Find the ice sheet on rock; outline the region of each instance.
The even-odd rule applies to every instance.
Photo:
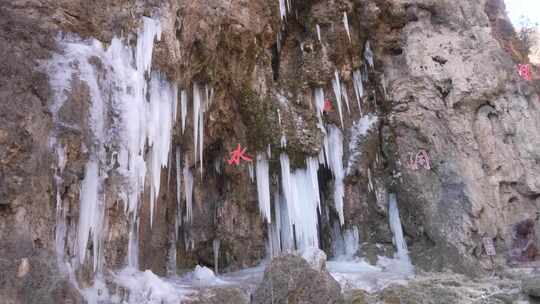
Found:
[[[342,106],[342,99],[341,83],[339,77],[338,71],[336,69],[334,79],[332,80],[332,84],[335,96],[338,109],[338,113],[339,115],[342,128],[344,127],[343,121]]]
[[[265,154],[261,152],[257,154],[256,174],[257,188],[259,207],[261,214],[267,223],[271,223],[271,212],[270,195],[270,191],[269,170],[268,161]]]
[[[361,117],[358,121],[354,122],[351,128],[351,134],[349,144],[349,159],[347,165],[346,174],[348,175],[352,173],[361,156],[361,144],[363,139],[367,134],[371,128],[375,126],[378,120],[378,117],[372,114]]]
[[[135,304],[176,304],[189,299],[189,296],[195,292],[187,286],[179,286],[159,277],[149,270],[143,272],[132,268],[126,268],[113,275],[115,283],[127,290],[129,294],[128,299],[122,299],[127,302],[123,302],[121,303]]]
[[[391,284],[406,284],[411,275],[409,272],[405,271],[400,260],[394,259],[390,259],[383,257],[379,257],[379,263],[374,266],[362,259],[358,259],[350,261],[327,261],[326,265],[329,272],[338,282],[342,288],[342,290],[361,289],[369,293],[379,291],[385,288]]]
[[[344,223],[343,205],[344,191],[344,169],[342,161],[343,155],[343,137],[340,129],[333,125],[328,125],[328,138],[329,160],[329,167],[333,174],[334,178],[334,197],[333,195],[336,210],[338,213],[341,225],[345,224]]]
[[[346,229],[342,232],[339,225],[334,224],[332,231],[332,249],[334,258],[333,259],[337,261],[350,261],[354,260],[357,255],[360,248],[360,244],[359,233],[358,227],[354,226],[349,229]]]

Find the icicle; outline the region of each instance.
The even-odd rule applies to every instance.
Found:
[[[360,113],[361,116],[362,114],[361,101],[364,94],[361,74],[359,70],[355,70],[354,72],[353,70],[353,85]]]
[[[325,103],[324,96],[324,92],[322,88],[316,88],[314,91],[315,103],[317,114],[318,120],[319,118],[319,123],[322,124],[322,120],[321,116],[324,110],[324,101]]]
[[[214,239],[213,241],[213,245],[214,263],[214,270],[215,274],[218,274],[219,272],[219,264],[218,266],[219,260],[220,244],[220,240],[218,239]]]
[[[279,108],[278,107],[277,112],[278,122],[281,127],[282,124],[281,117]]]
[[[343,19],[343,21],[347,34],[350,44],[352,42],[351,39],[349,25],[348,19],[347,12],[344,12]]]
[[[254,181],[254,170],[253,165],[252,163],[248,163],[248,173],[250,177],[251,182],[253,183]]]
[[[85,259],[89,236],[92,235],[93,248],[92,250],[94,261],[93,266],[94,272],[98,266],[98,257],[101,256],[101,238],[103,214],[103,201],[101,200],[100,187],[101,183],[98,170],[99,170],[97,161],[91,159],[87,164],[85,170],[85,176],[81,184],[80,205],[78,228],[77,246],[78,254],[77,254],[79,266],[83,265]]]
[[[181,119],[182,131],[182,135],[185,130],[186,121],[187,111],[187,92],[184,90],[182,90],[181,92],[180,103]]]
[[[329,144],[329,163],[330,169],[334,176],[334,201],[336,209],[338,213],[341,225],[345,224],[344,223],[343,205],[344,191],[344,185],[343,181],[344,177],[344,170],[342,162],[343,152],[343,138],[340,129],[332,125],[329,125],[329,132],[328,136]]]
[[[365,59],[368,63],[371,68],[375,67],[374,66],[373,53],[370,47],[370,44],[368,40],[365,45],[364,56]]]
[[[319,164],[316,158],[309,157],[306,161],[307,165],[307,172],[311,180],[313,189],[313,193],[317,203],[317,205],[320,211],[321,203],[319,188],[318,175]]]
[[[172,136],[172,112],[173,104],[177,102],[175,99],[175,90],[169,83],[163,80],[159,74],[153,73],[150,83],[149,100],[147,104],[147,129],[148,145],[152,147],[150,159],[151,188],[150,201],[150,223],[152,227],[155,204],[160,191],[161,179],[161,169],[167,167]]]
[[[259,207],[262,216],[269,223],[271,223],[270,193],[269,180],[269,172],[268,161],[264,153],[258,153],[257,156],[256,172]]]
[[[342,97],[340,81],[338,72],[336,69],[335,73],[335,77],[332,81],[332,84],[334,91],[338,108],[338,111],[342,128],[344,128],[342,110],[342,104],[341,95]]]
[[[214,167],[215,171],[217,174],[221,174],[221,162],[220,160],[216,158],[214,161]]]
[[[279,0],[280,17],[282,21],[286,19],[285,18],[287,13],[286,1],[288,0]]]
[[[287,146],[287,140],[285,135],[282,135],[280,140],[281,148],[286,148]]]
[[[198,155],[197,151],[198,147],[199,127],[200,109],[201,105],[201,101],[200,90],[198,85],[195,81],[193,84],[193,127],[194,131],[193,136],[193,143],[194,159],[196,163]]]
[[[200,170],[201,178],[203,178],[203,161],[204,141],[204,111],[205,105],[203,104],[200,109],[199,118],[199,149],[198,147],[199,154]]]
[[[344,98],[347,109],[347,112],[350,113],[350,107],[349,102],[347,89],[345,83],[342,82],[341,85],[342,89],[341,91],[343,98]]]
[[[267,149],[267,156],[270,160],[271,156],[271,148],[270,144],[268,144]]]
[[[187,223],[191,223],[192,219],[192,206],[193,192],[193,177],[191,172],[187,165],[188,163],[186,158],[185,164],[183,169],[184,185],[184,189],[186,200],[186,221]]]
[[[323,43],[322,42],[321,35],[321,30],[319,24],[316,24],[317,37],[318,37],[319,42]]]
[[[291,240],[295,239],[298,249],[302,249],[319,246],[318,237],[318,214],[317,209],[319,205],[320,201],[318,189],[318,182],[314,183],[315,174],[317,166],[317,161],[313,158],[308,159],[308,169],[298,169],[293,172],[290,171],[289,157],[285,154],[281,154],[280,157],[282,181],[282,190],[285,198],[286,208],[281,209],[282,213],[286,212],[288,219],[288,223],[280,223],[289,226],[289,233],[295,232],[295,238],[289,237]]]
[[[393,234],[393,240],[396,247],[397,253],[398,258],[402,259],[409,260],[408,254],[408,250],[406,242],[403,234],[402,227],[399,215],[399,211],[398,209],[396,195],[393,193],[389,193],[389,222],[391,230]]]
[[[181,176],[182,172],[181,163],[181,152],[179,147],[177,147],[176,152],[176,191],[177,205],[177,209],[176,224],[175,231],[176,241],[178,238],[178,228],[181,222]]]
[[[177,261],[177,254],[176,239],[170,241],[170,245],[168,254],[167,273],[170,277],[176,275]]]
[[[374,187],[372,181],[372,177],[370,168],[367,169],[368,177],[368,190],[369,192],[373,192],[374,191]]]

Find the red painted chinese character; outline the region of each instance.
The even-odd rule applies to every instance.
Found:
[[[422,168],[426,169],[427,170],[431,170],[431,168],[430,159],[428,154],[425,150],[421,150],[413,157],[413,153],[409,153],[409,156],[408,167],[413,170],[418,170]]]
[[[518,64],[518,72],[521,77],[525,80],[527,81],[531,81],[532,80],[531,71],[531,66],[528,64]]]
[[[239,143],[237,147],[233,152],[229,153],[231,154],[231,159],[227,160],[228,164],[230,165],[232,164],[239,165],[241,159],[245,161],[251,162],[252,160],[249,156],[245,154],[247,148],[242,149]]]
[[[326,112],[333,112],[333,109],[332,104],[330,100],[325,100],[324,103],[323,111]]]

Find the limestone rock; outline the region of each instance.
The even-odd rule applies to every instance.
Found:
[[[537,275],[532,277],[526,278],[522,280],[522,291],[526,294],[532,297],[540,298],[540,276]]]
[[[324,271],[326,268],[326,263],[327,257],[325,253],[321,250],[317,248],[310,247],[302,251],[301,254],[302,258],[306,260],[312,268],[318,271]]]
[[[293,255],[285,255],[276,258],[267,266],[262,283],[257,288],[253,295],[252,304],[259,304],[270,303],[283,304],[287,303],[292,304],[309,303],[318,304],[345,303],[338,283],[331,276],[328,272],[314,270],[303,258]]]

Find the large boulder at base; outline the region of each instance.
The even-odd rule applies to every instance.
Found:
[[[266,269],[263,280],[254,293],[252,301],[253,304],[301,304],[324,304],[345,303],[338,282],[326,271],[318,271],[312,268],[303,258],[293,255],[285,255],[274,259]]]
[[[522,292],[532,297],[535,297],[540,299],[540,275],[536,275],[536,276],[529,277],[522,280]]]

